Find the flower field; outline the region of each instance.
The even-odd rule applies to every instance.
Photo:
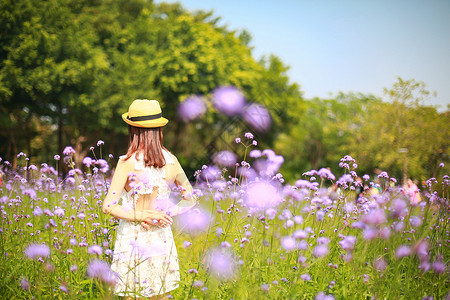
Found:
[[[214,159],[216,165],[202,166],[196,173],[195,193],[199,196],[201,205],[175,218],[173,228],[180,264],[181,282],[168,298],[184,299],[450,299],[449,262],[450,258],[449,213],[449,176],[445,174],[429,179],[421,190],[422,202],[413,206],[396,179],[383,172],[377,175],[358,174],[357,163],[350,155],[341,159],[342,174],[332,174],[328,169],[312,170],[304,173],[296,182],[286,183],[278,170],[285,159],[271,150],[258,150],[251,134],[247,134],[235,141],[245,147],[244,161],[239,161],[234,153],[220,152]],[[76,169],[72,161],[73,148],[67,147],[64,159],[71,169],[61,180],[52,164],[29,165],[25,154],[20,155],[21,168],[13,171],[8,162],[2,161],[1,168],[5,173],[0,191],[1,219],[0,233],[1,269],[0,299],[114,299],[111,289],[117,277],[109,270],[118,220],[102,213],[102,200],[106,194],[111,177],[112,161],[93,158],[85,159],[82,167]],[[363,191],[358,198],[355,191],[359,189]]]

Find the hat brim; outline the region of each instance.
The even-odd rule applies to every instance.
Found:
[[[122,119],[128,124],[132,126],[146,128],[150,128],[161,127],[165,126],[168,122],[167,118],[161,117],[157,119],[142,121],[132,121],[128,119],[128,112],[122,115]]]

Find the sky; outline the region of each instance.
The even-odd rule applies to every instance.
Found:
[[[450,0],[272,0],[193,0],[169,1],[164,2],[179,2],[190,11],[199,10],[214,11],[214,16],[221,17],[220,25],[226,25],[229,30],[247,30],[252,36],[253,55],[257,60],[264,55],[276,54],[291,69],[287,72],[291,81],[299,84],[305,98],[319,97],[324,98],[331,97],[339,92],[357,92],[384,97],[383,89],[392,87],[399,76],[404,80],[413,79],[424,82],[429,91],[436,92],[436,96],[432,96],[423,104],[438,106],[442,112],[450,102]]]

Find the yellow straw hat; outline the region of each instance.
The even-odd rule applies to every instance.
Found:
[[[123,114],[122,117],[125,122],[130,125],[137,127],[152,128],[165,126],[168,122],[167,118],[162,117],[162,111],[158,101],[156,100],[144,100],[138,99],[133,101],[129,108],[128,112]]]

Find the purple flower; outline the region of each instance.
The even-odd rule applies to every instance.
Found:
[[[349,174],[345,174],[341,176],[341,177],[336,183],[338,186],[341,185],[345,187],[346,186],[349,184],[353,183],[354,180],[353,179],[351,175]]]
[[[386,270],[387,264],[384,258],[380,257],[374,260],[374,267],[377,271],[382,272]]]
[[[243,113],[243,117],[245,121],[257,131],[264,132],[268,130],[271,126],[272,122],[271,117],[269,111],[262,105],[257,103],[253,103],[246,107]]]
[[[30,289],[30,282],[24,277],[23,276],[20,280],[20,284],[23,290],[24,289],[25,291],[29,291]]]
[[[308,233],[307,233],[303,230],[298,230],[293,233],[293,237],[297,239],[304,239],[308,237]]]
[[[226,167],[232,167],[236,164],[237,160],[237,156],[236,154],[232,152],[227,150],[224,150],[219,152],[214,155],[213,160],[216,165],[218,165]]]
[[[50,254],[50,249],[47,245],[43,244],[31,244],[27,246],[24,252],[27,257],[33,259],[35,259],[39,257],[48,257]]]
[[[204,286],[204,282],[200,280],[195,280],[193,283],[193,287],[197,288],[202,287]]]
[[[244,95],[238,88],[230,86],[225,86],[217,88],[213,92],[213,104],[216,109],[227,116],[231,116],[235,115],[240,114],[244,107],[246,102]]]
[[[322,257],[327,255],[329,251],[327,245],[317,245],[313,250],[313,255],[317,257]]]
[[[206,168],[202,171],[201,176],[202,179],[207,181],[211,183],[212,182],[216,181],[220,176],[221,175],[221,171],[218,167],[213,165]]]
[[[393,211],[393,215],[396,217],[400,217],[405,216],[408,212],[407,206],[406,202],[401,199],[397,198],[398,199],[394,199],[392,204],[391,208]]]
[[[87,276],[91,278],[95,278],[100,280],[105,283],[109,284],[113,284],[117,282],[118,277],[116,273],[112,271],[107,263],[101,260],[100,260],[94,259],[96,260],[91,260],[88,266],[87,271]]]
[[[103,159],[100,159],[96,161],[96,165],[99,165],[100,169],[100,170],[102,173],[106,173],[109,169],[109,166],[107,161]]]
[[[78,267],[77,265],[73,265],[70,267],[70,271],[73,272],[77,271]]]
[[[86,167],[90,167],[95,161],[91,158],[89,157],[85,157],[82,162]]]
[[[339,244],[344,250],[349,251],[353,250],[356,242],[356,237],[354,236],[345,236],[339,243]]]
[[[60,159],[60,155],[54,155],[54,160],[59,161]]]
[[[253,139],[254,137],[254,136],[251,132],[247,132],[243,135],[248,139]]]
[[[322,292],[320,292],[316,295],[315,300],[332,300],[336,299],[331,295],[328,295],[321,291]]]
[[[325,168],[321,168],[317,173],[321,178],[327,178],[331,180],[335,180],[335,176],[329,169]]]
[[[443,162],[442,161],[439,165],[440,168],[443,168],[445,166]]]
[[[178,116],[185,122],[189,122],[199,118],[205,114],[207,110],[207,107],[205,102],[202,97],[197,96],[193,96],[193,97],[188,98],[181,103],[178,108]]]
[[[33,211],[33,215],[38,216],[42,215],[43,213],[42,209],[38,206],[37,205]]]
[[[413,227],[417,227],[422,225],[422,218],[421,218],[417,216],[413,216],[410,218],[410,222]]]
[[[88,253],[92,255],[93,254],[100,255],[104,252],[103,251],[102,247],[101,247],[97,245],[94,245],[88,248]]]
[[[205,232],[208,227],[212,221],[212,216],[201,208],[195,208],[185,213],[178,216],[178,224],[181,230],[191,234],[197,234],[203,232]]]
[[[54,211],[54,214],[60,217],[63,217],[65,213],[64,209],[58,207],[58,209],[57,207]]]
[[[422,260],[427,259],[428,256],[429,244],[426,240],[421,240],[414,248],[414,250],[421,259]]]
[[[363,216],[362,221],[367,224],[376,225],[378,225],[387,222],[385,211],[382,209],[376,209],[369,212],[369,213]]]
[[[305,281],[309,281],[311,280],[311,276],[307,273],[303,273],[305,274],[300,275],[300,278]]]
[[[75,150],[70,146],[66,146],[64,150],[63,151],[63,155],[68,156],[75,154]]]
[[[192,243],[188,241],[184,241],[183,244],[183,248],[186,248],[191,246],[192,244]]]
[[[296,240],[293,238],[289,236],[284,236],[281,241],[281,245],[286,251],[290,251],[295,249],[297,245]]]
[[[431,267],[435,273],[439,274],[443,274],[444,273],[446,269],[446,265],[440,260],[435,260],[431,265]]]
[[[97,145],[98,147],[104,144],[104,141],[100,140],[97,142]]]
[[[237,143],[237,144],[241,142],[241,138],[240,137],[236,137],[238,138],[235,138],[235,143]]]
[[[66,286],[63,284],[60,285],[60,290],[64,292],[64,293],[68,293],[68,289],[67,286]]]
[[[366,174],[362,176],[363,180],[368,181],[370,178],[370,176]]]
[[[318,237],[317,239],[317,243],[321,245],[328,245],[330,241],[330,239],[326,237]]]
[[[255,209],[266,209],[270,207],[274,207],[278,205],[282,200],[278,191],[276,187],[268,182],[261,181],[259,182],[254,182],[249,184],[246,189],[245,199],[245,203],[247,207]]]
[[[36,199],[37,195],[34,189],[30,188],[29,188],[25,190],[24,189],[23,194],[28,196],[32,199],[34,199],[32,200]]]
[[[384,178],[389,179],[389,176],[387,172],[383,171],[378,175],[378,178]]]
[[[206,264],[208,267],[208,271],[214,276],[221,280],[226,280],[230,279],[235,276],[236,270],[237,265],[234,257],[231,251],[227,248],[216,248],[209,251],[206,257]]]
[[[257,158],[261,157],[261,153],[262,154],[260,150],[254,149],[255,150],[251,150],[249,154],[249,156],[253,158]]]
[[[410,255],[411,253],[412,252],[410,247],[405,245],[401,245],[403,246],[399,246],[396,251],[396,257],[398,258],[402,258]]]

